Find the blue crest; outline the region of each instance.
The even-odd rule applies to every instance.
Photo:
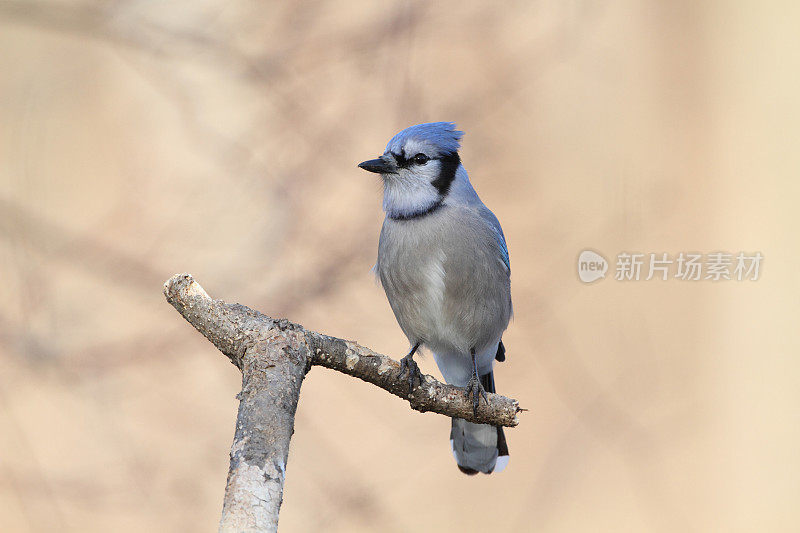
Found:
[[[412,140],[422,144],[428,145],[432,148],[437,150],[439,155],[443,155],[457,152],[460,146],[460,140],[464,134],[463,132],[455,129],[456,125],[451,122],[435,122],[415,125],[405,129],[395,135],[389,142],[385,151],[401,154],[404,146]]]

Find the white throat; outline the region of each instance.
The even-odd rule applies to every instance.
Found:
[[[395,174],[384,177],[384,188],[383,209],[389,218],[401,218],[410,217],[428,210],[441,203],[440,195],[437,189],[427,181],[400,174]]]

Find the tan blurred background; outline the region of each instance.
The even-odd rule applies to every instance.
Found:
[[[400,357],[408,346],[372,273],[381,219],[380,184],[355,164],[379,154],[393,133],[418,121],[453,120],[466,132],[461,155],[475,187],[504,224],[512,258],[515,319],[504,337],[509,359],[497,369],[498,388],[530,409],[509,436],[512,462],[504,474],[467,478],[457,471],[448,446],[449,420],[410,411],[404,402],[362,382],[317,367],[303,384],[280,524],[283,531],[797,531],[800,523],[800,391],[797,206],[800,190],[800,6],[795,2],[538,1],[534,2],[206,2],[0,2],[0,531],[215,531],[221,508],[241,374],[164,302],[160,285],[174,272],[189,271],[213,294]],[[574,261],[585,247],[613,257],[619,252],[759,251],[766,256],[757,282],[578,282]],[[429,356],[422,370],[439,376]]]

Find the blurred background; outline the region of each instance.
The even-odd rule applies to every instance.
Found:
[[[191,272],[213,297],[238,302],[329,334],[351,339],[398,358],[409,348],[372,273],[382,215],[380,181],[355,165],[379,154],[392,134],[414,123],[451,119],[466,133],[461,154],[474,186],[503,223],[511,254],[515,318],[504,337],[508,359],[496,369],[497,388],[529,409],[508,435],[512,462],[503,474],[468,478],[457,471],[448,446],[449,419],[411,411],[405,402],[360,381],[316,367],[303,384],[280,521],[282,531],[796,531],[800,520],[800,390],[797,215],[800,125],[800,5],[795,2],[718,1],[352,2],[0,1],[0,530],[5,531],[215,531],[220,514],[241,374],[164,301],[161,284],[175,272]],[[613,260],[619,252],[761,252],[765,257],[758,282],[615,281],[612,276],[588,286],[577,280],[576,259],[588,247]],[[422,371],[440,376],[429,356]]]

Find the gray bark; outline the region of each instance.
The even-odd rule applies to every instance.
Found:
[[[312,365],[324,366],[364,380],[409,401],[412,408],[422,412],[429,411],[476,422],[512,427],[518,424],[517,414],[522,411],[516,400],[489,393],[488,404],[482,402],[476,416],[462,389],[441,383],[427,374],[410,395],[407,381],[401,374],[398,362],[353,342],[317,333],[284,319],[276,320],[244,306],[211,299],[199,284],[187,273],[174,276],[165,283],[164,292],[168,301],[189,322],[230,359],[242,371],[242,387],[234,441],[230,453],[230,465],[219,531],[276,531],[277,527],[289,447],[301,385],[305,375]]]

